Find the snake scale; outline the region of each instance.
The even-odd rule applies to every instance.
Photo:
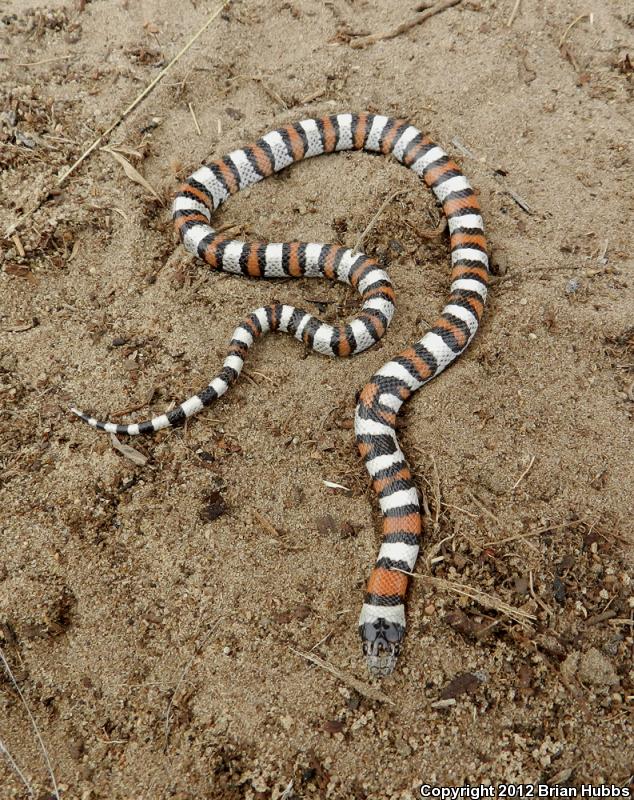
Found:
[[[380,368],[361,392],[355,413],[355,437],[378,496],[383,519],[383,537],[377,560],[369,579],[358,624],[370,673],[376,676],[388,675],[394,668],[405,631],[405,594],[419,551],[422,528],[418,492],[395,433],[396,417],[404,401],[453,362],[466,348],[478,329],[486,298],[489,274],[487,250],[478,197],[456,164],[447,154],[406,120],[367,113],[344,113],[290,123],[261,137],[254,143],[198,168],[178,190],[173,203],[173,219],[185,248],[215,269],[256,277],[322,277],[347,283],[360,292],[362,309],[349,323],[332,326],[291,305],[274,303],[254,310],[234,330],[223,367],[202,391],[179,404],[174,410],[143,422],[123,425],[102,422],[74,408],[73,412],[94,428],[118,434],[147,434],[183,422],[224,394],[239,376],[247,353],[254,341],[270,331],[285,331],[323,355],[344,357],[358,354],[375,344],[384,333],[394,314],[394,293],[390,279],[374,258],[340,246],[304,242],[276,243],[238,241],[221,235],[210,226],[211,215],[228,197],[299,160],[325,153],[354,149],[393,155],[400,162],[414,171],[433,191],[448,220],[452,264],[450,295],[439,317],[424,336]]]

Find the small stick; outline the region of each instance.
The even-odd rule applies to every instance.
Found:
[[[229,4],[232,0],[226,0],[211,13],[207,20],[199,30],[159,73],[150,83],[117,118],[104,133],[99,136],[69,168],[57,179],[56,184],[60,186],[101,143],[111,133],[116,129],[119,125],[139,104],[150,92],[179,59],[183,56],[215,19]],[[4,232],[6,239],[35,212],[41,207],[49,193],[48,191],[30,210],[25,213]]]
[[[608,610],[597,615],[590,617],[585,621],[587,626],[593,626],[612,619],[615,617],[617,612],[614,610]]]
[[[498,519],[484,504],[481,500],[474,495],[474,493],[469,490],[466,491],[470,496],[472,500],[476,503],[481,510],[485,513],[501,528],[501,524]]]
[[[195,127],[199,136],[202,136],[202,132],[198,122],[191,102],[187,104],[194,122]]]
[[[504,190],[507,195],[513,199],[516,204],[522,208],[527,214],[532,215],[533,211],[529,205],[524,201],[522,197],[511,189],[506,189]]]
[[[514,491],[519,485],[529,472],[533,466],[536,456],[533,454],[527,467],[518,478],[511,491]]]
[[[252,514],[261,526],[270,536],[270,540],[291,552],[300,552],[306,549],[302,546],[296,546],[288,544],[281,539],[282,535],[265,516],[261,514],[256,510],[252,508]]]
[[[533,215],[533,210],[519,194],[509,188],[504,188],[503,191],[517,203],[520,208],[530,215]],[[474,153],[468,148],[455,136],[451,141],[451,142],[462,154],[475,160],[479,160],[476,154]],[[488,169],[491,171],[496,180],[500,181],[500,175],[487,164]],[[484,158],[482,160],[486,165],[486,159]]]
[[[26,254],[22,243],[17,233],[13,235],[12,240],[17,250],[20,257],[24,258]]]
[[[414,578],[422,580],[460,595],[468,597],[481,605],[498,611],[510,617],[520,624],[526,624],[526,620],[536,620],[535,616],[530,613],[514,607],[474,587],[432,576],[415,573],[404,570],[394,568],[394,571],[400,572]]]
[[[529,570],[529,591],[531,596],[541,607],[550,617],[554,616],[554,612],[542,601],[536,593],[534,589],[533,580],[533,574],[532,570]]]
[[[299,656],[311,662],[317,666],[329,672],[344,683],[350,686],[361,695],[371,700],[387,703],[391,705],[396,705],[390,698],[379,690],[362,682],[350,675],[340,670],[332,665],[328,662],[310,653],[301,652],[290,646],[290,650]]]
[[[278,541],[281,536],[281,534],[265,516],[261,514],[256,510],[252,508],[252,513],[257,521],[261,526],[265,530]]]
[[[451,140],[451,144],[457,149],[464,155],[477,160],[477,156],[468,148],[456,137]]]
[[[56,800],[60,800],[59,791],[48,753],[45,746],[38,727],[21,690],[15,678],[7,660],[1,648],[0,649],[0,658],[11,681],[19,696],[28,716],[32,727],[36,735],[46,765],[53,784],[53,793]]]
[[[0,738],[0,755],[4,755],[10,766],[23,783],[30,796],[35,798],[35,794],[31,786],[4,744]]]
[[[593,25],[593,14],[587,12],[580,15],[571,22],[566,29],[560,39],[559,43],[559,47],[562,47],[569,33],[575,25],[586,18],[590,20],[590,24]]]
[[[431,17],[461,3],[463,0],[442,0],[421,12],[420,16],[401,24],[393,30],[377,34],[371,35],[364,39],[355,40],[350,42],[350,46],[355,49],[360,49],[380,41],[394,38],[406,32],[419,25]]]
[[[507,27],[511,27],[516,15],[518,13],[521,2],[521,0],[515,0],[514,6],[510,16],[507,22]]]
[[[60,186],[88,157],[114,129],[118,127],[124,120],[152,90],[163,77],[189,49],[194,43],[207,29],[216,18],[229,4],[232,0],[225,0],[217,9],[210,14],[205,23],[192,37],[187,43],[145,88],[116,119],[108,129],[101,134],[57,180],[57,185]],[[7,239],[33,214],[37,211],[48,196],[48,191],[37,203],[6,229],[4,235]]]
[[[458,506],[443,502],[440,504],[446,508],[451,508],[456,510],[472,518],[478,519],[478,515],[464,509]]]
[[[226,0],[212,13],[204,24],[197,32],[148,85],[120,115],[110,127],[93,142],[93,143],[68,170],[66,170],[56,183],[59,185],[64,182],[69,176],[101,142],[105,137],[109,135],[152,90],[172,67],[190,48],[210,25],[220,13],[224,10],[231,0]]]
[[[196,646],[192,655],[182,672],[168,704],[165,721],[165,738],[163,752],[167,752],[169,741],[170,715],[174,700],[176,695],[195,659],[215,631],[222,618],[222,616],[217,619],[200,644]]]
[[[353,248],[352,249],[353,253],[360,252],[359,248],[365,238],[374,226],[386,208],[397,196],[405,194],[405,190],[398,190],[398,191],[387,197],[382,204],[365,229],[358,238]]]
[[[326,89],[320,89],[303,98],[299,101],[299,105],[304,105],[309,103],[321,97],[326,93]]]
[[[76,54],[67,54],[69,55],[58,56],[44,59],[33,62],[16,62],[15,66],[22,67],[31,67],[62,60],[66,60],[74,58]]]
[[[288,105],[280,95],[274,90],[260,77],[254,76],[253,79],[261,85],[266,94],[284,110],[288,110]]]

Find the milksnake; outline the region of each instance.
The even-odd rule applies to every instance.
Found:
[[[378,370],[360,394],[355,416],[356,440],[378,496],[383,518],[383,538],[378,558],[369,579],[358,625],[370,673],[380,677],[393,671],[405,631],[405,598],[409,575],[414,569],[421,540],[421,515],[417,490],[395,434],[396,417],[405,399],[447,367],[464,351],[477,331],[486,298],[489,273],[485,237],[478,198],[454,160],[407,121],[368,113],[346,113],[304,120],[269,132],[254,143],[198,168],[178,190],[173,203],[173,219],[185,248],[215,269],[256,277],[323,277],[348,283],[359,291],[363,300],[362,310],[350,323],[332,326],[290,305],[276,303],[256,309],[234,330],[222,369],[203,390],[167,413],[140,423],[122,425],[100,422],[73,407],[72,411],[94,428],[118,434],[146,434],[183,422],[224,394],[239,376],[251,343],[269,331],[286,331],[318,352],[330,356],[352,356],[374,345],[384,333],[394,313],[394,294],[391,281],[374,258],[331,244],[244,242],[224,237],[209,226],[211,215],[229,196],[306,157],[352,149],[391,154],[421,177],[438,199],[448,220],[452,265],[449,301],[429,332]]]

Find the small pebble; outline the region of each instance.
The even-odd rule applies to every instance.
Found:
[[[577,278],[571,278],[566,284],[565,291],[567,295],[573,294],[577,292],[581,286],[581,281]]]
[[[610,685],[610,686],[619,684],[620,680],[611,663],[597,648],[590,648],[587,652],[582,655],[579,662],[578,671],[578,677],[582,682],[596,686]]]
[[[399,755],[406,758],[412,755],[412,751],[409,745],[401,738],[397,738],[394,743],[394,747]]]
[[[318,531],[323,537],[337,532],[338,526],[336,521],[330,514],[326,514],[316,517],[315,522]]]

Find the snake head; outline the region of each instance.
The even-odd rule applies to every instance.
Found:
[[[390,674],[394,669],[404,634],[404,627],[397,623],[389,621],[383,618],[379,618],[372,622],[366,622],[359,626],[359,630],[363,643],[363,652],[365,656],[370,674],[374,677],[384,677]]]

